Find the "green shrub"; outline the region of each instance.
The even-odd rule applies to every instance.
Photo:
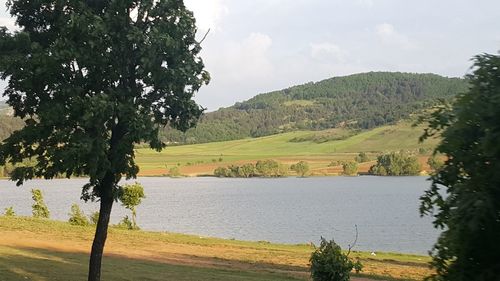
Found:
[[[304,161],[301,161],[297,163],[292,165],[290,168],[292,171],[296,172],[299,176],[304,177],[306,176],[309,171],[309,165],[308,163]]]
[[[122,202],[122,206],[132,211],[132,229],[138,229],[136,221],[136,207],[141,203],[143,198],[145,198],[144,189],[141,184],[137,182],[133,184],[127,184],[122,187],[120,194],[118,199]]]
[[[258,176],[265,177],[282,177],[287,175],[288,174],[288,170],[286,166],[281,164],[274,160],[258,160],[255,166]]]
[[[77,204],[72,204],[71,207],[71,211],[69,214],[70,218],[69,219],[69,223],[73,225],[75,225],[84,226],[89,225],[89,221],[82,210],[80,208]]]
[[[436,155],[431,156],[433,157],[428,158],[427,163],[431,168],[432,170],[437,171],[444,165],[444,161],[436,156]]]
[[[3,210],[5,210],[4,215],[5,216],[12,217],[16,215],[16,214],[12,206],[10,207],[8,207]]]
[[[310,269],[312,280],[317,281],[346,281],[350,280],[350,273],[353,269],[357,272],[362,271],[362,265],[359,260],[355,262],[350,259],[347,254],[342,253],[341,247],[332,240],[328,241],[322,237],[321,240],[320,247],[315,249],[310,258]]]
[[[224,167],[219,167],[214,170],[214,176],[219,177],[227,177],[229,173],[228,169]]]
[[[359,153],[355,158],[355,161],[358,163],[362,163],[370,161],[370,159],[366,153],[364,152]]]
[[[168,175],[171,177],[179,177],[181,176],[180,169],[176,166],[175,166],[171,168],[170,167]]]
[[[100,214],[99,211],[96,211],[90,214],[92,215],[89,216],[89,220],[92,225],[96,225],[98,223],[99,215]]]
[[[358,164],[355,162],[346,162],[342,164],[343,172],[344,175],[351,176],[356,176],[358,173]]]
[[[50,216],[50,212],[47,206],[44,201],[42,193],[40,189],[33,189],[31,190],[32,196],[33,201],[34,199],[34,203],[32,206],[32,211],[33,217],[38,218],[49,218]]]
[[[133,226],[135,225],[133,223],[128,216],[126,216],[116,225],[115,225],[116,227],[126,229],[133,230],[137,230],[141,229],[137,226]]]
[[[418,161],[417,157],[408,155],[404,153],[396,153],[394,152],[389,154],[385,154],[377,157],[377,164],[370,168],[370,173],[376,175],[402,176],[418,175],[421,169],[421,165]]]

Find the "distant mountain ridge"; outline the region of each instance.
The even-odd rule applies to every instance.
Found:
[[[448,100],[468,89],[468,83],[465,79],[444,77],[434,74],[423,74],[392,72],[370,72],[340,77],[335,77],[317,82],[312,82],[280,90],[258,95],[246,101],[237,103],[233,106],[205,114],[197,127],[184,133],[168,128],[162,132],[164,141],[179,143],[199,143],[240,139],[251,137],[257,137],[298,130],[319,130],[340,127],[346,127],[358,129],[368,129],[387,124],[391,124],[407,117],[414,112],[427,108],[437,103],[438,99]]]

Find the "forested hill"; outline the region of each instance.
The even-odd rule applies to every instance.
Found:
[[[407,117],[412,113],[431,106],[436,103],[438,99],[450,99],[457,94],[465,92],[468,86],[466,80],[457,78],[448,78],[433,74],[391,73],[387,72],[371,72],[341,77],[335,77],[318,82],[295,86],[286,89],[258,95],[251,99],[204,115],[197,127],[184,134],[172,129],[167,129],[163,132],[165,141],[183,143],[198,143],[256,137],[297,130],[318,130],[339,127],[348,127],[362,129],[367,129],[394,122]]]

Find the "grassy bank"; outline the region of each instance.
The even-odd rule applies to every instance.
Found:
[[[110,229],[105,252],[103,280],[294,280],[308,280],[308,259],[313,249],[312,245],[294,245],[228,240],[179,234]],[[85,280],[88,259],[87,255],[93,238],[94,228],[74,226],[61,222],[30,218],[12,217],[0,217],[0,275],[6,280],[38,280]],[[394,280],[420,280],[430,272],[426,265],[427,257],[400,254],[382,253],[373,256],[368,253],[356,252],[352,256],[361,259],[365,266],[364,274],[373,277]]]
[[[309,162],[313,175],[335,175],[342,171],[341,166],[333,167],[329,165],[332,161],[352,161],[359,152],[366,152],[374,160],[378,153],[391,151],[406,150],[417,150],[422,147],[430,151],[436,144],[438,140],[430,140],[422,144],[417,141],[422,132],[422,127],[413,128],[410,121],[381,127],[359,133],[341,140],[334,140],[318,143],[311,140],[298,142],[292,140],[297,139],[308,139],[313,134],[324,134],[324,132],[302,131],[286,133],[259,138],[191,145],[176,146],[168,147],[159,153],[146,148],[136,149],[137,162],[140,167],[142,175],[162,175],[167,174],[170,167],[178,166],[182,174],[193,176],[207,174],[212,174],[213,170],[220,166],[253,162],[265,159],[274,159],[285,164],[292,164],[302,160]],[[360,171],[365,173],[374,162],[374,161],[360,164]],[[422,163],[425,163],[426,157],[422,157]]]

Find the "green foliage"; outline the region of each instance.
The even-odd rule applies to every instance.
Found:
[[[122,187],[120,194],[119,199],[124,207],[132,211],[132,228],[138,229],[136,221],[136,208],[141,202],[144,197],[145,199],[144,189],[141,184],[137,182],[133,184],[127,184]]]
[[[241,166],[233,165],[226,167],[219,167],[214,170],[214,176],[221,177],[238,177],[242,178],[257,177],[285,177],[288,173],[288,169],[286,165],[281,164],[274,160],[265,160],[263,161],[259,160],[255,165],[248,163]]]
[[[297,163],[292,165],[290,168],[292,171],[296,172],[299,176],[303,177],[306,176],[310,169],[308,163],[304,161],[301,161]]]
[[[355,162],[346,162],[342,164],[343,172],[344,175],[351,176],[356,176],[358,173],[358,164]]]
[[[350,280],[350,273],[353,269],[357,272],[362,271],[362,265],[359,260],[355,262],[350,259],[347,254],[342,253],[341,247],[332,240],[328,241],[322,237],[321,240],[320,247],[313,252],[310,258],[310,266],[311,276],[313,281],[346,281]]]
[[[405,176],[418,175],[421,170],[421,166],[418,161],[417,157],[408,155],[404,153],[400,152],[396,153],[394,151],[393,153],[385,154],[377,157],[377,164],[370,168],[370,173],[376,175],[387,176]]]
[[[255,166],[257,172],[259,176],[264,177],[282,177],[287,176],[288,172],[286,166],[283,165],[274,160],[258,160]]]
[[[4,216],[8,216],[11,217],[16,216],[16,214],[12,206],[5,208],[4,211]]]
[[[314,133],[299,137],[296,137],[289,140],[291,142],[313,142],[318,144],[338,140],[344,140],[356,134],[357,130],[337,129],[331,129]]]
[[[32,211],[33,217],[38,218],[49,218],[50,214],[50,212],[47,206],[44,201],[43,196],[43,195],[40,189],[33,189],[31,190],[32,196],[32,200],[33,198],[34,203],[32,206]]]
[[[365,152],[363,152],[359,153],[355,158],[355,161],[358,163],[362,163],[367,162],[371,160]]]
[[[435,171],[439,170],[444,164],[444,162],[442,159],[435,155],[432,156],[427,159],[427,164]]]
[[[99,211],[94,211],[96,212],[92,212],[90,216],[89,214],[89,220],[90,224],[95,225],[97,224],[99,217]]]
[[[192,13],[186,9],[182,1],[70,1],[63,4],[55,0],[41,1],[18,0],[8,2],[8,9],[21,28],[19,32],[10,33],[4,28],[0,29],[0,74],[2,79],[10,78],[4,94],[16,117],[24,121],[23,129],[14,132],[0,146],[0,165],[8,161],[14,164],[33,158],[37,161],[29,167],[16,167],[11,176],[19,184],[34,177],[53,178],[60,174],[67,176],[89,176],[89,182],[85,187],[82,195],[84,199],[96,199],[104,195],[110,198],[116,197],[117,185],[122,175],[135,178],[139,170],[134,160],[134,144],[148,143],[152,148],[159,150],[165,147],[158,134],[161,127],[166,125],[184,131],[194,126],[203,111],[191,98],[209,78],[199,54],[201,48],[196,38],[195,20]],[[138,11],[137,20],[131,20],[133,11]]]
[[[436,271],[436,275],[432,276],[431,280],[447,281],[464,280],[470,281],[497,280],[500,275],[500,159],[500,55],[485,54],[476,57],[472,74],[468,77],[472,83],[469,92],[460,96],[452,106],[445,105],[432,112],[428,120],[429,126],[422,138],[424,139],[441,133],[442,141],[436,149],[436,153],[443,154],[446,158],[443,166],[431,177],[432,185],[421,198],[420,214],[433,216],[435,227],[443,230],[431,253],[433,259],[432,264]]]
[[[140,230],[140,228],[136,225],[134,225],[133,221],[127,216],[126,216],[116,225],[115,225],[116,227],[131,230]]]
[[[71,211],[69,214],[70,217],[68,221],[69,221],[69,223],[73,225],[84,226],[89,225],[89,221],[87,217],[86,217],[84,213],[77,204],[72,204],[71,207]]]
[[[214,175],[217,177],[228,177],[229,173],[228,169],[224,167],[217,167],[214,171]]]
[[[169,169],[168,175],[171,177],[180,177],[181,175],[180,170],[178,166],[174,166]]]
[[[450,99],[468,88],[467,80],[455,78],[447,78],[431,74],[391,73],[385,72],[371,72],[341,77],[335,77],[314,83],[310,83],[256,96],[249,100],[206,114],[196,128],[190,130],[185,134],[167,128],[162,134],[167,141],[187,144],[231,140],[270,135],[285,132],[301,130],[319,130],[337,128],[368,129],[387,124],[391,124],[408,117],[413,113],[436,104],[438,99]],[[295,142],[311,141],[317,143],[348,138],[350,130],[339,134],[334,129],[332,133],[311,134],[291,140]]]

